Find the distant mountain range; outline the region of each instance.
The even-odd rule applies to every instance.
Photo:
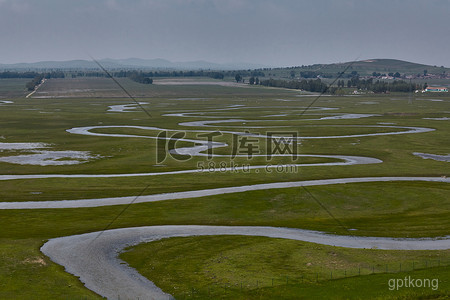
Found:
[[[108,58],[99,60],[103,67],[110,69],[134,69],[157,70],[244,70],[251,69],[272,68],[272,75],[280,73],[304,71],[311,71],[332,74],[336,74],[343,71],[350,65],[348,72],[357,71],[359,75],[369,75],[373,72],[383,73],[396,72],[403,74],[411,75],[423,73],[426,69],[428,73],[437,74],[450,74],[450,69],[442,66],[434,66],[416,63],[393,59],[373,59],[342,63],[322,64],[316,64],[307,66],[284,68],[275,68],[265,65],[246,63],[235,63],[221,64],[204,61],[174,62],[163,59],[142,59],[138,58],[116,59],[110,59]],[[69,70],[99,70],[97,65],[94,61],[84,60],[70,60],[68,61],[45,61],[30,63],[0,64],[0,70],[35,71],[56,70],[54,69]]]
[[[174,62],[163,59],[142,59],[138,58],[116,59],[111,59],[110,58],[97,60],[106,68],[111,69],[154,69],[177,70],[232,70],[255,69],[264,68],[269,66],[249,63],[235,63],[221,64],[204,61]],[[70,60],[68,61],[45,61],[30,63],[0,64],[0,69],[5,70],[27,70],[60,69],[70,69],[74,70],[79,69],[97,69],[98,67],[95,62],[86,60]]]

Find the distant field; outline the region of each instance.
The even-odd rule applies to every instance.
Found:
[[[30,79],[0,79],[0,99],[11,98],[24,97],[28,93],[25,86],[28,81],[30,81]]]
[[[126,96],[112,80],[105,78],[71,78],[63,79],[57,78],[59,79],[49,79],[43,84],[33,96],[33,98],[59,98],[82,97],[122,97]]]
[[[208,78],[165,78],[167,79],[161,78],[163,79],[154,79],[153,84],[160,85],[214,85],[236,87],[249,87],[249,86],[241,83],[237,83],[232,81],[217,80]]]
[[[276,94],[280,92],[270,89],[265,89],[250,87],[248,85],[238,84],[228,81],[200,78],[178,79],[155,79],[155,84],[143,84],[137,83],[127,78],[119,78],[117,79],[132,96],[141,98],[152,97],[178,97],[182,98],[191,97],[200,97],[222,95],[229,95],[240,96],[238,95]],[[122,98],[127,96],[120,87],[118,87],[110,78],[66,78],[62,79],[50,79],[45,82],[31,98],[103,98],[107,97]],[[230,91],[230,87],[235,88]]]
[[[241,95],[251,96],[260,95],[292,94],[299,93],[297,90],[287,90],[283,93],[280,89],[266,88],[262,88],[258,86],[251,86],[230,80],[218,80],[207,78],[155,78],[153,84],[142,84],[134,82],[127,78],[117,78],[123,87],[134,97],[140,98],[155,97],[178,97],[182,95],[181,99],[190,97],[196,98],[200,95],[204,97],[220,95],[232,95],[235,97]],[[115,98],[127,97],[126,93],[109,78],[66,78],[62,79],[49,79],[33,94],[32,98],[38,99],[43,98]],[[442,85],[446,86],[450,84],[449,80],[443,79],[418,79],[413,81],[422,85],[426,83],[429,85]],[[17,91],[10,96],[19,97],[19,82],[15,82]],[[323,81],[328,84],[332,83],[334,79],[330,79],[324,78]],[[346,89],[348,93],[352,93],[353,89]],[[22,82],[24,91],[24,87],[26,82]],[[434,95],[432,92],[425,95]],[[278,74],[276,77],[283,76]],[[233,88],[232,93],[230,88]]]
[[[0,202],[76,200],[156,194],[280,182],[356,177],[408,176],[449,177],[449,162],[422,158],[412,153],[417,152],[444,156],[450,154],[450,96],[441,94],[330,96],[307,95],[294,90],[229,85],[145,85],[121,78],[121,83],[152,116],[147,115],[108,78],[48,79],[30,99],[22,99],[20,85],[27,80],[0,81],[0,91],[16,95],[11,103],[0,104],[1,125],[0,138],[0,176],[38,175],[42,177],[0,180]],[[450,188],[448,183],[412,182],[359,183],[253,191],[130,205],[124,212],[124,205],[87,208],[0,210],[0,299],[75,298],[98,299],[98,295],[85,288],[78,278],[69,274],[38,250],[47,239],[115,228],[154,225],[227,225],[268,226],[310,229],[343,235],[414,238],[447,236],[450,229]],[[396,298],[449,297],[450,251],[396,251],[340,248],[278,239],[211,236],[206,237],[172,238],[131,248],[121,257],[164,290],[181,299],[197,298],[250,299],[295,299],[304,294],[306,298],[359,298],[363,289],[368,291],[367,297]],[[335,157],[302,157],[294,162],[291,156],[267,158],[267,132],[287,132],[311,138],[298,140],[298,154],[355,156],[377,159],[380,163],[330,166],[317,164],[343,162]],[[200,134],[216,132],[214,140],[223,146],[214,150],[215,157],[195,156],[178,160],[157,148],[156,136],[165,130],[167,135],[183,131],[187,140],[178,142],[175,148],[191,147],[207,139]],[[441,283],[438,291],[418,289],[390,292],[387,284],[389,277],[401,276],[437,276]],[[263,168],[236,172],[221,170],[222,162],[227,168],[232,162],[250,166],[298,163],[304,164],[294,171],[269,171]],[[45,178],[45,175],[104,175],[198,170],[202,166],[214,168],[207,172],[115,177]],[[245,157],[245,144],[239,144],[245,136],[250,137],[261,156]],[[365,134],[405,132],[405,127],[418,127],[433,130],[428,132],[370,136]],[[6,143],[43,143],[42,148],[6,149]],[[75,164],[63,164],[71,159],[72,151],[89,157]],[[68,129],[90,127],[91,136],[71,133]],[[124,111],[110,111],[116,105],[129,105]],[[229,158],[234,150],[240,150],[243,157]],[[337,135],[361,135],[356,137],[322,138]],[[164,161],[158,163],[156,155],[168,155]],[[19,157],[15,163],[7,161],[12,157]],[[395,269],[402,262],[407,269]],[[412,270],[413,261],[420,270]],[[179,79],[162,79],[174,83]],[[54,157],[63,151],[66,156]],[[360,266],[361,276],[355,275]],[[329,212],[316,202],[314,196]],[[386,264],[393,273],[386,272]],[[31,164],[21,164],[25,159]]]

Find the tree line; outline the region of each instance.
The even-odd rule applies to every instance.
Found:
[[[375,93],[398,92],[408,92],[423,88],[420,84],[413,83],[409,83],[403,80],[396,80],[389,82],[378,80],[374,81],[372,78],[368,79],[359,79],[359,77],[354,77],[347,81],[347,87],[354,87],[361,90],[371,91]],[[343,79],[341,82],[341,86],[345,85]],[[339,81],[338,84],[339,87]]]
[[[375,81],[371,78],[366,80],[353,77],[346,82],[343,80],[337,80],[337,86],[329,86],[319,79],[300,80],[291,80],[291,81],[276,79],[261,80],[251,77],[249,80],[249,84],[257,84],[270,87],[278,87],[292,89],[298,89],[311,92],[325,93],[335,94],[343,92],[342,88],[346,87],[349,88],[355,88],[359,90],[369,91],[375,93],[398,92],[411,92],[411,91],[424,88],[419,84],[411,83],[401,80],[396,80],[392,82],[388,82],[379,80]]]
[[[110,73],[115,77],[124,77],[137,76],[134,74],[139,73],[139,77],[147,77],[151,78],[156,77],[210,77],[216,79],[222,79],[226,77],[234,77],[238,74],[242,76],[255,76],[264,77],[265,73],[259,70],[232,71],[206,71],[202,70],[194,71],[151,71],[147,72],[141,71],[130,71],[123,70]]]
[[[0,78],[4,79],[13,78],[33,78],[41,73],[33,72],[21,72],[3,71],[5,72],[0,72]]]

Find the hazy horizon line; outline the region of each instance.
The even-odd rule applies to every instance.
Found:
[[[237,61],[219,62],[199,59],[195,60],[172,60],[165,58],[160,57],[152,58],[130,57],[120,58],[105,57],[101,58],[95,58],[98,60],[128,60],[132,59],[145,60],[151,61],[152,60],[159,60],[166,61],[170,63],[188,63],[201,62],[220,65],[235,65],[240,64],[255,65],[259,65],[263,68],[285,68],[294,67],[315,65],[342,64],[354,62],[362,62],[372,60],[397,60],[411,63],[420,64],[437,67],[447,67],[443,65],[430,64],[423,62],[419,62],[413,61],[397,58],[370,58],[360,59],[352,61],[345,61],[325,62],[321,62],[306,64],[273,65],[267,65],[269,64],[241,61]],[[38,63],[49,62],[61,62],[80,61],[95,62],[91,59],[85,58],[71,58],[73,59],[53,60],[22,61],[16,62],[0,62],[0,65],[32,64]]]

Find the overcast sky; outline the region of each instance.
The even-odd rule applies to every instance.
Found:
[[[277,66],[291,66],[304,64],[342,62],[372,58],[394,58],[434,65],[450,66],[450,0],[79,0],[75,1],[57,0],[0,0],[0,63],[32,62],[47,60],[89,59],[89,54],[96,58],[162,58],[174,61],[204,60],[218,63],[233,62],[246,62]]]

